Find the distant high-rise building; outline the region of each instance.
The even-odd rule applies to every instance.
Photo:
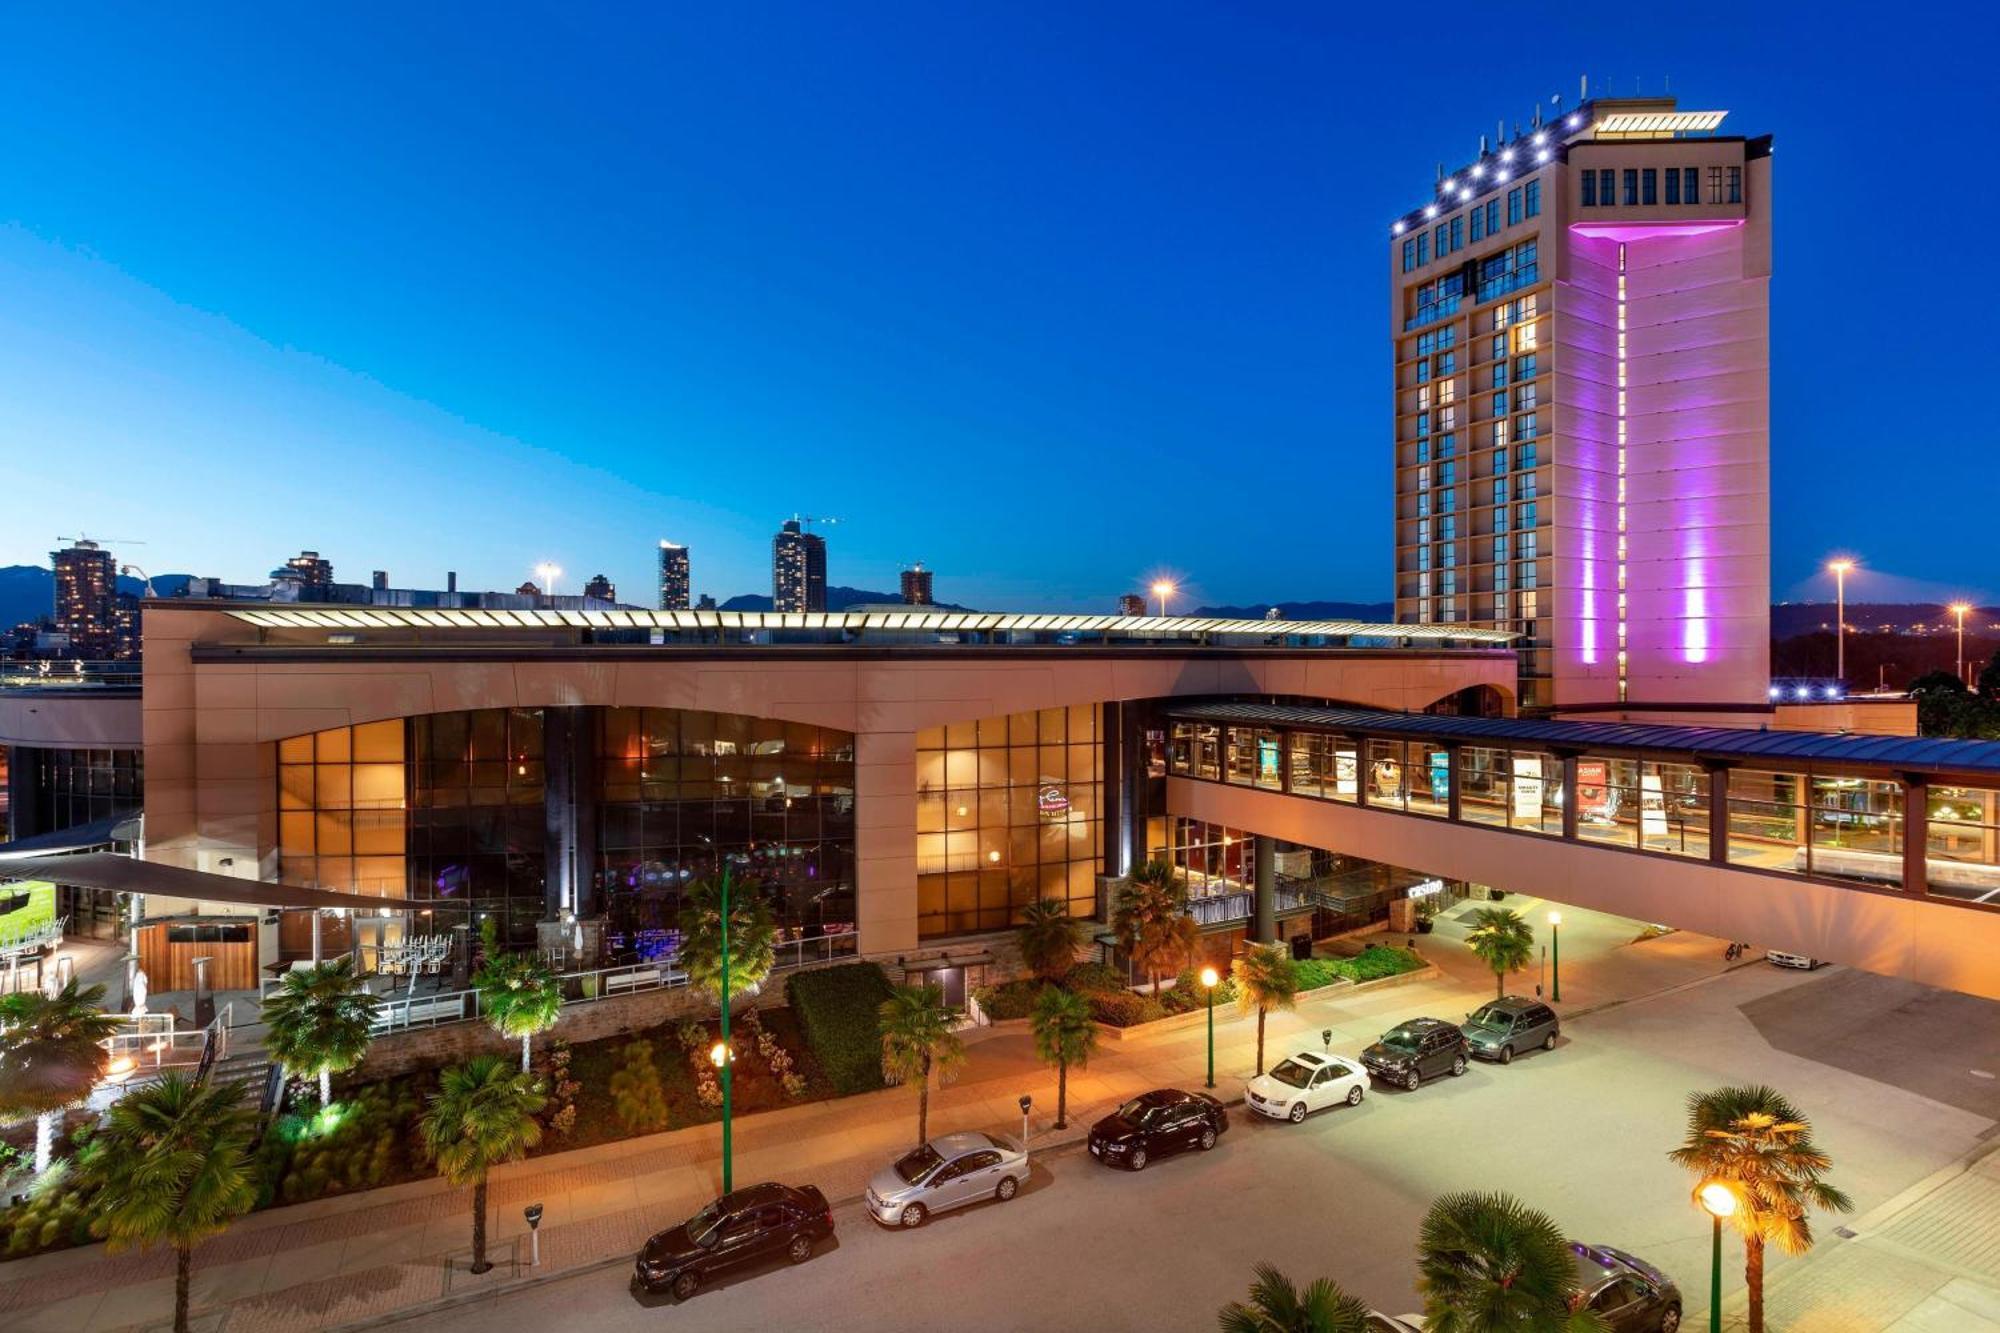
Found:
[[[592,577],[584,586],[583,593],[585,597],[609,602],[616,601],[615,585],[604,575],[600,573]]]
[[[663,540],[659,544],[659,583],[658,608],[665,610],[684,610],[690,607],[691,585],[689,548],[683,545]]]
[[[1118,615],[1132,617],[1147,615],[1147,608],[1144,595],[1136,593],[1121,594],[1118,600]]]
[[[914,605],[929,605],[933,603],[933,571],[927,570],[919,562],[901,572],[901,598],[904,603]]]
[[[78,538],[71,546],[51,553],[55,581],[54,620],[57,631],[68,636],[70,653],[81,658],[107,657],[113,653],[117,632],[116,564],[111,553],[89,539]]]
[[[826,610],[826,543],[820,536],[803,531],[800,519],[785,521],[772,543],[773,609],[780,612],[822,612]]]
[[[321,557],[317,551],[303,549],[300,554],[286,561],[283,568],[304,587],[325,587],[333,584],[333,569],[330,561]]]
[[[705,610],[715,610],[719,608],[716,598],[711,594],[704,593],[699,596],[694,609]]]
[[[538,584],[532,581],[525,581],[515,588],[515,595],[540,600],[544,594],[543,588]]]
[[[1769,525],[1769,290],[1772,268],[1772,141],[1717,133],[1725,112],[1680,110],[1672,98],[1593,101],[1496,144],[1436,185],[1431,199],[1393,223],[1388,249],[1395,439],[1396,619],[1458,624],[1516,632],[1521,707],[1614,714],[1627,706],[1684,710],[1764,704],[1768,685]]]

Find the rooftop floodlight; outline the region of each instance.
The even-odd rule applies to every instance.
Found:
[[[1470,175],[1476,179],[1482,177],[1485,169],[1483,164],[1474,164],[1470,170]]]
[[[1438,209],[1435,204],[1425,206],[1424,214],[1428,219],[1437,216]]]
[[[1545,148],[1538,152],[1537,157],[1537,162],[1545,164],[1550,160],[1551,154],[1549,150]]]
[[[1546,143],[1547,139],[1547,135],[1546,131],[1537,131],[1533,137],[1532,142],[1538,147]]]
[[[1568,128],[1572,130],[1579,128],[1581,124],[1581,114],[1573,113],[1568,118],[1566,123]]]
[[[1499,156],[1502,163],[1510,163],[1514,160],[1515,152],[1514,148],[1510,148],[1503,149]]]
[[[1406,229],[1406,222],[1399,220],[1393,224],[1392,230],[1392,234],[1401,235]]]

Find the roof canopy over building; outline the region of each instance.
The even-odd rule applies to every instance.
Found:
[[[408,899],[367,896],[256,880],[139,860],[113,853],[99,852],[67,856],[45,856],[0,860],[0,882],[35,880],[120,892],[253,907],[287,909],[341,909],[365,913],[414,906]]]

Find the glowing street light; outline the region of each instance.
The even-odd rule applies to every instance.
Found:
[[[1964,637],[1965,617],[1971,608],[1964,600],[1949,605],[1948,609],[1956,619],[1957,651],[1957,674],[1962,684],[1966,678],[1964,658]]]
[[[1150,591],[1158,599],[1160,608],[1159,614],[1163,619],[1167,614],[1167,603],[1169,598],[1177,593],[1178,589],[1175,583],[1166,579],[1159,579],[1152,583]]]
[[[1856,565],[1851,559],[1842,558],[1830,561],[1827,567],[1836,577],[1837,591],[1837,621],[1836,625],[1837,647],[1836,677],[1845,685],[1844,659],[1844,635],[1845,627],[1844,604],[1844,591],[1845,577]]]
[[[549,562],[543,562],[536,565],[534,571],[543,583],[545,595],[554,596],[555,579],[562,573],[561,567]]]
[[[1207,995],[1207,1076],[1205,1086],[1210,1090],[1216,1086],[1214,1078],[1214,1043],[1213,1020],[1214,993],[1220,979],[1217,971],[1212,965],[1202,968],[1199,979]]]
[[[1702,1208],[1712,1216],[1712,1257],[1711,1272],[1710,1333],[1721,1333],[1721,1227],[1723,1219],[1732,1215],[1736,1211],[1737,1199],[1729,1187],[1719,1181],[1711,1180],[1698,1187],[1697,1198]]]

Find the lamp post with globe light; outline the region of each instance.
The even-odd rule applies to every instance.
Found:
[[[1220,979],[1217,971],[1212,965],[1202,968],[1199,978],[1207,996],[1207,1072],[1205,1088],[1215,1089],[1214,1066],[1214,1030],[1213,1025],[1214,993]]]
[[[1732,1215],[1736,1211],[1737,1201],[1733,1192],[1721,1181],[1711,1180],[1698,1187],[1697,1197],[1703,1209],[1710,1214],[1712,1221],[1712,1252],[1709,1318],[1710,1333],[1721,1333],[1721,1228],[1723,1219]]]
[[[1964,639],[1965,617],[1972,607],[1963,600],[1950,605],[1948,609],[1956,619],[1957,659],[1956,672],[1961,683],[1966,683],[1966,677],[1964,655]]]
[[[1153,582],[1150,590],[1159,603],[1159,614],[1163,619],[1168,615],[1167,609],[1168,599],[1177,593],[1178,589],[1175,583],[1167,579],[1160,579]]]
[[[1830,561],[1827,567],[1836,576],[1837,600],[1836,629],[1836,677],[1844,688],[1845,683],[1844,658],[1844,634],[1845,630],[1844,593],[1845,577],[1854,568],[1855,562],[1850,559],[1843,558]]]

